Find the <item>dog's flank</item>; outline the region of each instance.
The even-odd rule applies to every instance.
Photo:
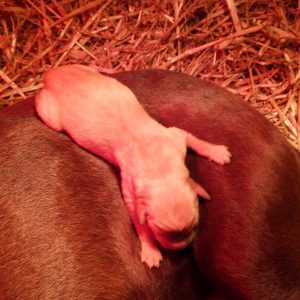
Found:
[[[235,160],[224,169],[202,159],[191,151],[187,153],[186,164],[192,177],[207,187],[213,200],[209,202],[201,201],[201,220],[191,247],[179,252],[162,250],[165,262],[154,273],[140,262],[139,243],[122,199],[117,171],[104,161],[81,149],[64,135],[49,130],[35,115],[33,100],[21,101],[0,112],[0,298],[17,300],[30,299],[63,299],[204,300],[220,299],[265,300],[300,299],[300,155],[287,142],[274,126],[237,96],[218,86],[184,74],[160,70],[146,70],[114,74],[116,78],[131,89],[150,115],[167,127],[177,126],[211,142],[218,141],[229,146]]]

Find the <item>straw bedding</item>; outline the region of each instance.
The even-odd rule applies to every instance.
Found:
[[[112,73],[131,70],[156,68],[174,70],[214,82],[239,95],[253,106],[280,129],[294,147],[300,150],[300,67],[300,2],[284,0],[194,0],[150,0],[146,1],[80,0],[25,0],[21,1],[0,1],[0,109],[32,94],[42,87],[42,75],[49,67],[72,63],[95,64],[102,73]]]

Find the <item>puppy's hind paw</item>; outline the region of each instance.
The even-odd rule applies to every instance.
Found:
[[[141,254],[141,258],[142,262],[146,263],[151,270],[152,267],[156,267],[159,268],[160,263],[163,259],[161,253],[158,248],[157,248],[154,246],[143,245],[142,247]]]

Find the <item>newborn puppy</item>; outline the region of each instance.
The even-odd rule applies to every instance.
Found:
[[[111,162],[120,168],[122,181],[122,192],[124,200],[141,242],[141,258],[150,268],[154,266],[158,267],[162,257],[160,252],[156,245],[155,240],[165,248],[177,250],[184,248],[192,241],[199,218],[197,195],[207,199],[211,199],[205,189],[191,179],[185,164],[186,148],[190,147],[197,153],[222,165],[230,162],[230,153],[226,147],[221,145],[215,145],[202,141],[185,131],[177,128],[167,128],[158,123],[147,114],[129,88],[114,79],[102,75],[89,67],[78,65],[70,65],[49,70],[46,74],[44,80],[45,87],[36,98],[36,110],[41,119],[51,128],[58,131],[65,131],[78,144],[89,151]]]

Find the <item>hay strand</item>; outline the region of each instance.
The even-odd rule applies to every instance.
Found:
[[[31,95],[40,89],[43,73],[52,66],[74,63],[80,63],[96,66],[100,72],[111,73],[139,69],[159,68],[180,71],[218,84],[239,95],[263,114],[283,132],[294,147],[300,150],[300,123],[299,119],[300,69],[300,2],[285,0],[281,1],[273,0],[235,0],[218,1],[190,0],[133,1],[99,0],[89,1],[33,0],[15,1],[11,0],[0,3],[0,108]]]

